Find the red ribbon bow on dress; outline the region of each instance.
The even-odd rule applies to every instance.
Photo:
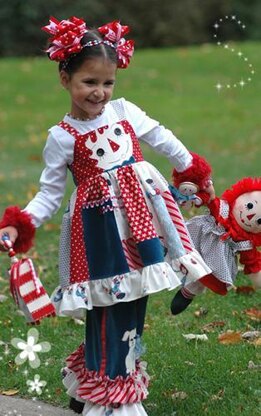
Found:
[[[71,54],[78,53],[82,50],[81,40],[86,32],[88,31],[86,24],[83,20],[76,17],[71,17],[70,19],[66,20],[59,21],[52,16],[49,20],[49,25],[44,26],[42,29],[53,36],[50,39],[51,46],[46,51],[49,55],[51,60],[54,60],[59,62],[68,59]]]
[[[129,26],[122,26],[119,21],[114,21],[104,25],[98,28],[98,31],[104,36],[104,40],[106,40],[114,44],[116,48],[117,52],[118,62],[118,68],[125,68],[129,65],[130,59],[134,52],[134,40],[126,40],[123,36],[129,32]]]

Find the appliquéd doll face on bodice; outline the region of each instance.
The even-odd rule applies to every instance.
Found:
[[[119,121],[111,126],[105,126],[95,131],[95,134],[90,135],[86,140],[85,144],[86,148],[90,150],[89,158],[96,161],[96,166],[104,170],[109,170],[122,165],[130,160],[133,156],[133,144],[130,132],[126,132],[124,128]]]
[[[143,161],[143,157],[139,142],[136,136],[135,132],[130,123],[126,120],[122,120],[108,125],[104,125],[87,133],[82,135],[68,123],[62,122],[59,125],[75,138],[74,153],[74,158],[73,162],[69,167],[73,175],[74,180],[77,186],[84,181],[103,173],[104,171],[130,164]]]

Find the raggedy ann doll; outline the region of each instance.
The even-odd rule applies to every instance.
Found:
[[[209,214],[196,216],[186,222],[187,227],[196,249],[210,268],[212,273],[178,291],[172,301],[171,306],[172,313],[176,315],[186,309],[196,295],[202,293],[206,287],[221,295],[226,295],[228,290],[232,287],[238,272],[238,254],[240,263],[244,266],[244,274],[248,276],[256,289],[261,289],[261,252],[257,250],[261,243],[261,177],[247,177],[240,180],[224,192],[220,198],[216,198],[209,202],[209,196],[203,191],[197,192],[198,189],[203,189],[200,176],[196,178],[194,183],[188,181],[186,175],[181,174],[174,170],[173,175],[174,184],[180,191],[186,194],[196,193],[195,206],[206,205],[209,210]],[[211,185],[211,168],[204,159],[198,157],[201,164],[205,164],[205,182],[208,173],[209,181]]]

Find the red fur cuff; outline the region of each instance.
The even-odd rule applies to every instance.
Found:
[[[17,206],[11,206],[6,209],[2,218],[0,221],[0,229],[8,226],[12,226],[16,228],[18,232],[18,236],[15,242],[14,246],[14,250],[18,253],[24,253],[28,251],[32,247],[33,243],[33,239],[35,234],[35,226],[33,225],[31,216],[27,212],[23,211]]]
[[[210,166],[204,158],[200,156],[195,153],[191,152],[192,157],[193,157],[192,161],[192,165],[183,172],[178,172],[175,168],[173,171],[173,176],[172,174],[174,185],[179,188],[180,183],[185,182],[191,182],[195,184],[199,187],[199,190],[204,190],[211,176],[212,171]]]

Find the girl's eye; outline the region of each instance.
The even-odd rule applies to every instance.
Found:
[[[84,81],[85,84],[90,85],[94,85],[95,83],[95,81],[93,80],[88,80]]]
[[[115,128],[114,133],[116,136],[120,136],[122,133],[121,129],[119,128]]]
[[[100,149],[97,149],[96,154],[99,156],[103,156],[105,152],[102,148],[98,148]]]
[[[260,225],[261,225],[261,218],[257,219],[257,224]]]
[[[250,203],[247,203],[246,207],[248,208],[246,209],[250,209],[249,210],[253,208],[253,203],[249,202]]]

